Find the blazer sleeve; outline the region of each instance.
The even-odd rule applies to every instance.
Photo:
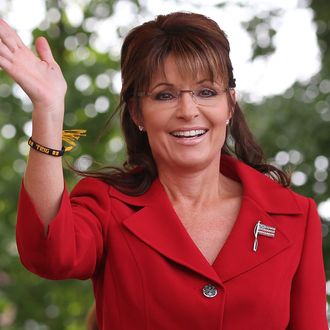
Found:
[[[291,312],[288,330],[308,330],[312,329],[323,330],[328,330],[328,325],[326,315],[326,290],[325,286],[326,282],[324,269],[324,265],[322,253],[322,237],[321,222],[317,212],[316,204],[313,200],[309,199],[309,208],[307,216],[307,222],[305,232],[305,238],[303,244],[301,258],[299,266],[293,280],[291,292]]]
[[[66,186],[63,192],[59,210],[57,214],[48,227],[47,233],[45,235],[44,225],[39,217],[33,204],[23,184],[21,190],[18,205],[16,232],[17,246],[21,261],[26,268],[37,275],[50,279],[63,279],[70,278],[87,279],[93,275],[102,257],[104,242],[103,232],[109,215],[109,207],[110,201],[108,192],[109,186],[105,183],[99,180],[91,178],[81,179],[69,196]]]

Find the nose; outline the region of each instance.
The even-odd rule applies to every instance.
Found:
[[[180,118],[184,119],[188,121],[196,117],[198,117],[199,113],[199,111],[198,107],[193,98],[194,98],[192,91],[187,90],[183,90],[180,94],[177,106],[176,113],[177,117]]]

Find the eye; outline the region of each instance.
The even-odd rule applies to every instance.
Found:
[[[160,101],[170,101],[176,99],[176,95],[175,92],[169,91],[164,91],[156,93],[153,95],[153,99]]]
[[[217,95],[218,94],[215,90],[208,88],[204,88],[200,89],[196,91],[197,97],[206,98],[213,97]]]

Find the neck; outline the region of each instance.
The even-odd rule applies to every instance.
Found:
[[[170,199],[173,204],[183,203],[186,205],[191,205],[195,207],[208,205],[225,195],[226,178],[219,172],[220,160],[217,163],[211,164],[205,169],[190,171],[186,169],[181,170],[177,169],[165,169],[159,168],[159,178]]]

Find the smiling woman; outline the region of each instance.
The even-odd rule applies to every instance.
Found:
[[[144,193],[149,187],[152,181],[158,176],[159,164],[155,165],[155,151],[150,146],[154,139],[150,138],[151,131],[147,131],[147,135],[141,133],[143,113],[142,104],[150,105],[155,118],[164,115],[168,116],[170,109],[178,108],[182,110],[185,106],[187,97],[185,92],[189,92],[197,108],[201,108],[209,113],[218,114],[213,109],[226,102],[227,112],[222,123],[226,124],[226,136],[217,142],[217,151],[222,150],[223,153],[233,153],[241,160],[260,171],[273,177],[285,186],[289,185],[289,179],[286,174],[273,166],[264,162],[263,153],[246,124],[243,113],[236,101],[235,88],[235,83],[231,61],[229,56],[230,48],[226,35],[212,19],[205,20],[205,16],[194,14],[194,23],[189,15],[179,14],[165,16],[159,16],[158,20],[145,23],[131,31],[125,40],[122,49],[122,80],[121,101],[119,107],[122,118],[122,127],[127,145],[127,151],[128,157],[126,165],[127,171],[112,168],[112,173],[94,173],[90,172],[86,175],[102,178],[122,191],[130,194],[137,195]],[[195,128],[188,122],[184,130]],[[234,146],[229,147],[229,139],[234,142]],[[211,132],[207,135],[216,138]],[[208,92],[207,97],[200,94]],[[192,141],[185,141],[189,145]]]
[[[223,86],[221,80],[213,81],[208,77],[204,77],[205,73],[198,74],[196,79],[191,75],[182,75],[179,70],[175,55],[169,55],[164,62],[165,78],[162,72],[156,73],[151,81],[150,93],[144,93],[145,97],[140,101],[141,113],[137,118],[133,118],[137,125],[142,125],[147,133],[153,157],[156,163],[160,178],[164,173],[168,173],[172,167],[176,168],[176,173],[191,171],[197,171],[203,168],[209,167],[211,163],[214,163],[216,173],[219,166],[219,153],[226,137],[226,129],[232,114],[235,95],[233,90]],[[227,91],[229,95],[229,100],[226,95]],[[134,109],[130,111],[136,113]]]
[[[127,149],[127,161],[122,168],[107,167],[100,171],[79,173],[85,176],[69,194],[64,184],[61,161],[39,149],[31,149],[18,206],[17,243],[22,263],[32,272],[50,279],[89,278],[93,281],[99,329],[175,329],[216,329],[231,330],[250,329],[291,330],[328,329],[325,314],[325,281],[321,245],[321,228],[314,201],[290,191],[288,175],[264,161],[263,153],[246,124],[243,113],[236,101],[235,84],[226,35],[213,20],[199,14],[178,12],[160,16],[133,29],[126,37],[122,48],[121,61],[123,82],[119,107]],[[60,150],[66,85],[46,40],[41,38],[36,39],[37,58],[21,41],[17,34],[4,22],[0,20],[0,66],[21,85],[34,104],[32,140],[50,149]]]

